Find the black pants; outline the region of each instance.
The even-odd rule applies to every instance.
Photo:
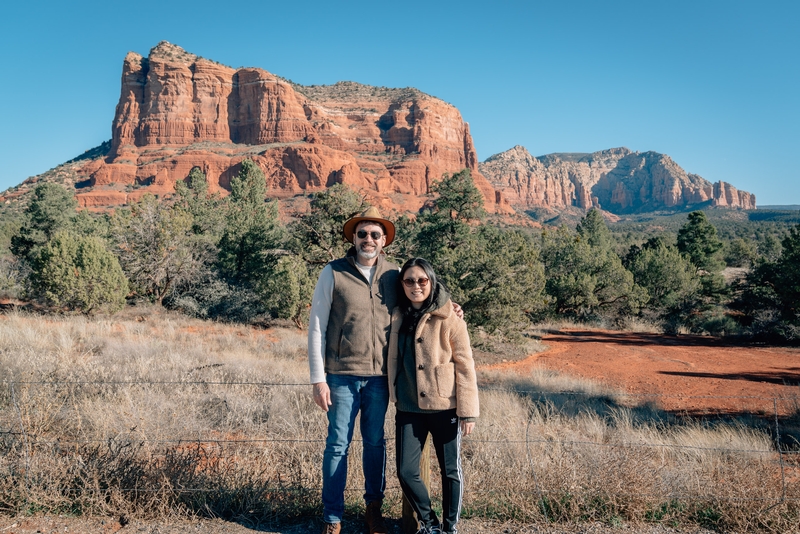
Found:
[[[430,432],[441,472],[442,484],[442,507],[443,511],[442,528],[443,532],[454,532],[460,512],[463,488],[463,477],[460,458],[461,435],[459,422],[455,409],[432,413],[415,413],[396,411],[396,444],[397,472],[403,493],[410,502],[420,521],[427,527],[440,523],[431,508],[430,496],[420,477],[420,461],[422,449]]]

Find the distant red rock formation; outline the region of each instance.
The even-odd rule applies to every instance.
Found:
[[[161,42],[145,58],[131,51],[123,62],[121,94],[112,125],[112,146],[106,158],[87,163],[80,172],[87,178],[77,196],[81,206],[92,207],[119,204],[139,198],[145,193],[170,194],[176,181],[185,179],[194,166],[204,171],[212,191],[226,192],[243,159],[252,158],[265,172],[271,197],[286,197],[317,191],[342,182],[367,194],[371,201],[389,209],[398,204],[416,210],[423,204],[431,184],[445,173],[454,173],[469,167],[490,212],[511,213],[511,208],[478,170],[478,161],[469,129],[456,107],[414,89],[389,89],[342,81],[331,86],[299,86],[258,68],[233,69],[196,56],[171,43]]]
[[[633,152],[624,147],[587,154],[554,154],[534,158],[523,146],[517,146],[509,150],[491,157],[479,165],[481,172],[512,206],[524,209],[543,207],[557,210],[571,206],[583,209],[598,208],[617,214],[644,212],[703,205],[747,209],[756,209],[756,195],[739,190],[724,182],[711,183],[698,175],[687,173],[668,156],[654,152]]]

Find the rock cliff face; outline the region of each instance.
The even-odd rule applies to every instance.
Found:
[[[512,212],[509,206],[478,170],[478,161],[469,130],[456,107],[414,89],[386,89],[344,81],[331,86],[299,86],[260,69],[246,68],[236,70],[196,56],[170,43],[160,42],[146,58],[132,52],[124,59],[121,93],[112,126],[112,146],[107,157],[82,168],[84,189],[77,194],[80,204],[88,207],[129,202],[146,193],[172,193],[175,181],[184,180],[194,166],[202,168],[213,191],[225,192],[244,158],[251,158],[265,171],[271,196],[284,197],[316,191],[341,182],[363,191],[373,202],[389,210],[400,204],[405,209],[419,209],[432,182],[447,174],[470,168],[491,212]]]
[[[747,209],[756,209],[755,195],[737,189],[724,182],[712,183],[695,174],[687,173],[668,156],[654,152],[633,152],[624,147],[587,154],[551,154],[537,158],[530,155],[524,147],[517,146],[507,151],[493,156],[479,165],[480,171],[511,205],[523,209],[542,207],[557,209],[572,206],[584,209],[595,207],[617,214],[634,213],[668,209],[678,209],[702,204],[714,206]]]

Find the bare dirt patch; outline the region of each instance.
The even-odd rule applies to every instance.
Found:
[[[505,370],[525,374],[536,366],[603,383],[635,395],[654,395],[655,404],[668,411],[700,415],[712,412],[718,414],[774,414],[777,403],[778,416],[786,416],[797,412],[800,394],[800,349],[779,347],[735,346],[713,338],[697,336],[675,336],[595,330],[566,330],[546,335],[542,340],[550,349],[521,360],[484,366],[488,370]]]

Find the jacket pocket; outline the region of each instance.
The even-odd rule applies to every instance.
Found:
[[[455,386],[455,368],[454,363],[451,362],[434,367],[434,370],[438,393],[439,397],[449,398],[455,396],[454,384]]]
[[[352,343],[351,343],[350,339],[346,336],[345,332],[342,332],[339,339],[339,343],[338,350],[336,356],[336,360],[337,362],[341,360],[346,359],[354,352]]]

